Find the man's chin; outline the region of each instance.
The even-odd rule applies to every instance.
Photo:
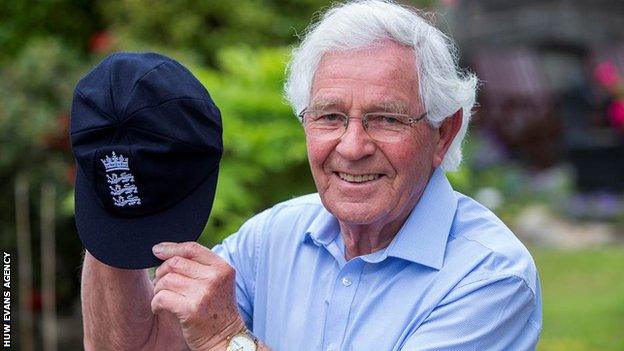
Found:
[[[342,224],[357,225],[367,225],[376,222],[380,216],[380,212],[376,207],[374,202],[364,202],[360,201],[356,202],[346,201],[341,201],[339,202],[331,202],[325,205],[328,211],[334,215]]]

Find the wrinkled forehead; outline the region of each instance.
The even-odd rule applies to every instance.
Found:
[[[398,113],[406,113],[414,103],[420,103],[415,53],[412,48],[394,42],[388,41],[371,46],[357,49],[328,51],[321,58],[312,82],[310,108],[319,109],[327,109],[339,107],[344,103],[344,95],[356,94],[360,92],[376,97],[370,101],[369,108]]]

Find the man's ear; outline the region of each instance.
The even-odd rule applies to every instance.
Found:
[[[433,160],[433,166],[438,167],[442,162],[452,142],[455,138],[461,128],[463,115],[463,109],[461,108],[450,116],[446,118],[438,128],[439,138],[437,142],[436,148]]]

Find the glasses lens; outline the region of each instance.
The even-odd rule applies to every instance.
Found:
[[[398,141],[408,135],[410,127],[408,121],[409,117],[407,116],[392,114],[375,113],[373,114],[367,114],[365,124],[366,122],[368,135],[375,140],[387,142]]]
[[[346,115],[338,112],[328,111],[308,111],[303,114],[306,134],[312,137],[326,139],[330,139],[339,138],[342,134],[344,132],[347,119]]]

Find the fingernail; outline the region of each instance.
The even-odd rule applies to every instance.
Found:
[[[158,245],[153,246],[152,250],[155,255],[157,255],[163,253],[164,249],[164,245],[160,244],[156,244]]]

